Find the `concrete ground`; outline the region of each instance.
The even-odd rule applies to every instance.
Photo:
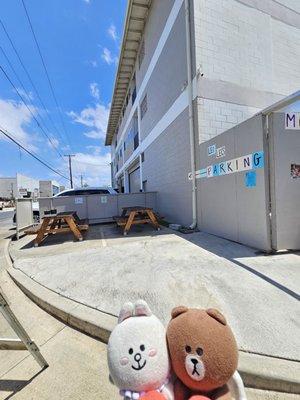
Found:
[[[40,248],[32,248],[32,237],[24,237],[18,242],[12,242],[10,250],[15,262],[15,268],[19,269],[36,282],[66,297],[116,316],[122,303],[130,299],[144,298],[150,305],[155,313],[166,323],[169,319],[171,307],[181,304],[198,307],[219,306],[226,315],[237,337],[240,349],[248,352],[299,361],[300,330],[299,325],[300,319],[299,296],[296,292],[300,277],[299,262],[299,253],[266,256],[244,246],[200,232],[187,235],[179,235],[165,228],[159,233],[147,227],[137,227],[128,237],[123,237],[114,225],[94,225],[83,242],[74,242],[70,235],[49,237]]]
[[[0,221],[0,285],[4,294],[8,297],[11,307],[30,335],[38,344],[43,355],[50,365],[46,370],[41,371],[34,359],[27,352],[5,351],[0,351],[0,399],[40,400],[69,399],[107,399],[116,400],[120,398],[116,389],[107,381],[108,373],[106,361],[106,346],[98,341],[70,328],[43,311],[29,300],[15,285],[8,276],[5,270],[7,266],[3,251],[6,239],[12,231],[8,231],[9,223],[4,226]],[[299,395],[259,390],[248,388],[246,390],[248,400],[300,400]],[[0,314],[0,337],[16,337],[13,331]],[[101,245],[107,247],[106,242],[102,234]]]
[[[48,368],[42,371],[39,366],[27,351],[0,351],[0,399],[40,400],[57,399],[63,400],[72,399],[109,399],[116,400],[120,398],[117,389],[108,382],[108,372],[106,358],[106,345],[79,332],[70,328],[43,311],[26,297],[11,280],[5,270],[5,262],[3,249],[5,240],[9,233],[0,222],[0,283],[1,289],[8,299],[12,309],[30,335],[38,345],[43,355],[49,364]],[[12,338],[17,336],[0,313],[0,337],[7,337]]]

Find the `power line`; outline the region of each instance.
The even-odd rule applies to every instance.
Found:
[[[34,107],[34,106],[27,91],[24,86],[18,75],[2,47],[3,46],[0,46],[0,50],[1,50],[7,62],[14,73],[18,81],[26,95],[32,106]],[[48,135],[44,132],[43,132],[46,137],[49,141],[55,151],[61,156],[61,154],[57,149]],[[43,123],[45,127],[48,131],[51,135],[51,133],[48,128],[43,119],[38,111],[36,111],[36,112],[40,119]],[[24,104],[24,101],[21,96],[17,89],[17,93],[21,98]],[[9,78],[9,80],[12,86],[13,84],[12,82]],[[7,78],[8,80],[8,78],[7,74],[5,74]],[[39,125],[40,128],[42,129],[43,128]]]
[[[48,112],[46,107],[29,73],[29,72],[26,67],[22,60],[18,51],[3,22],[0,17],[0,23],[18,59],[30,83],[36,94],[40,104],[44,110],[55,131],[57,132],[63,142],[67,145],[69,144],[66,141],[62,136],[60,132],[57,128],[52,118]]]
[[[0,64],[0,69],[1,69],[3,73],[6,78],[10,83],[28,110],[31,114],[33,118],[46,137],[49,141],[53,148],[58,154],[63,160],[63,157],[52,141],[52,140],[45,131],[35,116],[30,108],[27,104],[22,95],[21,95],[16,87],[2,66]]]
[[[50,78],[42,53],[35,33],[33,27],[30,17],[25,4],[24,0],[21,0],[26,14],[35,43],[40,57],[42,62],[43,67],[47,78],[50,89],[56,105],[59,113],[62,126],[68,140],[69,142],[69,140],[62,114],[61,108],[59,104],[51,81]]]
[[[5,130],[0,127],[0,132],[13,142],[20,148],[22,149],[27,153],[38,161],[46,167],[58,175],[65,179],[69,181],[69,178],[66,177],[57,170],[52,167],[48,164],[42,160],[36,155],[34,153],[27,149],[10,135],[11,134],[8,134],[6,130]]]

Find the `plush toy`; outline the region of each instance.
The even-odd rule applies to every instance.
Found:
[[[130,303],[126,303],[121,310],[117,326],[113,330],[110,336],[108,344],[108,362],[111,380],[120,389],[120,393],[124,399],[157,400],[173,400],[172,384],[168,382],[170,371],[170,363],[168,353],[166,338],[166,331],[164,327],[157,317],[153,315],[147,303],[142,300],[138,300],[135,304]]]
[[[167,339],[172,366],[177,378],[174,387],[175,400],[213,400],[217,399],[222,400],[235,398],[237,400],[245,400],[246,397],[243,383],[237,371],[238,355],[238,350],[236,342],[232,332],[226,321],[225,317],[217,310],[213,309],[204,310],[196,309],[191,309],[181,306],[172,310],[172,318],[167,328]]]

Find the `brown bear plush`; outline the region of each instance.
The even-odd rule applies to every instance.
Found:
[[[236,371],[238,360],[238,348],[233,334],[224,317],[218,310],[212,309],[205,310],[195,309],[189,309],[183,306],[173,308],[172,317],[167,329],[167,339],[172,366],[177,378],[174,389],[175,396],[175,400],[204,400],[209,399],[213,400],[217,399],[222,400],[232,399],[227,383],[233,379],[232,386],[236,399],[246,399],[243,385],[241,379]]]

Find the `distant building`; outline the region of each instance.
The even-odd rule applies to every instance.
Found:
[[[266,107],[294,92],[300,88],[300,0],[145,0],[129,0],[123,38],[106,136],[106,145],[111,145],[112,161],[112,185],[125,192],[158,191],[158,210],[169,220],[187,225],[192,222],[192,199],[197,189],[188,177],[193,168],[199,170],[200,144],[247,119]]]
[[[51,197],[63,190],[65,189],[60,190],[62,189],[61,188],[60,184],[55,181],[51,180],[40,180],[39,183],[39,196],[42,197]]]
[[[0,198],[5,199],[9,199],[21,197],[30,197],[37,198],[39,189],[39,181],[30,177],[24,176],[26,175],[16,174],[16,177],[0,177]]]

